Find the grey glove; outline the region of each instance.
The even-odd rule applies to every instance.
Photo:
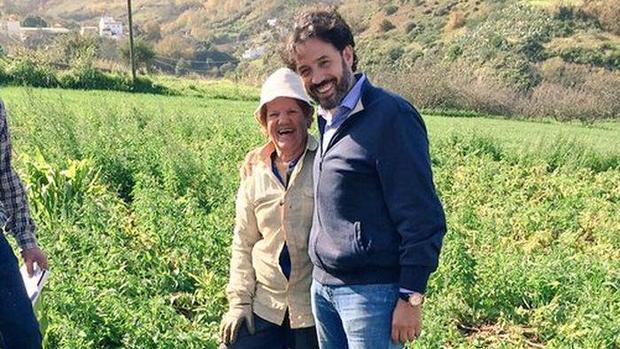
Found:
[[[252,309],[251,305],[237,305],[231,307],[227,313],[223,317],[220,326],[220,341],[228,345],[235,342],[237,338],[239,327],[245,322],[249,333],[254,334],[255,330]]]

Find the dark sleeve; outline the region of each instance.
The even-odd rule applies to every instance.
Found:
[[[17,174],[12,167],[11,161],[12,151],[6,115],[2,101],[0,101],[0,199],[1,205],[0,209],[4,209],[7,218],[5,229],[15,236],[19,246],[22,250],[32,248],[37,246],[35,234],[35,225],[29,213],[28,204],[26,194],[24,187]]]
[[[433,183],[428,141],[426,129],[419,113],[409,104],[385,118],[386,121],[382,128],[381,144],[377,156],[377,167],[385,201],[392,219],[401,238],[399,250],[401,271],[400,280],[400,287],[414,291],[424,293],[430,274],[436,270],[443,237],[446,231],[445,215]]]

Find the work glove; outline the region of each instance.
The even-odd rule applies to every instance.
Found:
[[[228,345],[233,343],[236,341],[239,330],[244,321],[251,336],[255,333],[253,313],[251,305],[237,305],[231,307],[227,313],[223,317],[220,326],[220,341]]]

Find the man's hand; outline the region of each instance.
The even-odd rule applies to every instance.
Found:
[[[397,343],[399,342],[403,344],[408,341],[414,340],[421,334],[422,326],[422,305],[416,306],[412,306],[401,299],[398,299],[397,304],[393,313],[391,337],[393,342]]]
[[[239,172],[241,180],[243,180],[248,177],[251,176],[254,165],[256,161],[256,159],[259,153],[260,148],[257,148],[247,153],[241,166],[239,170]]]
[[[48,262],[46,254],[38,247],[34,247],[28,249],[22,250],[21,253],[23,259],[29,276],[32,276],[34,271],[34,263],[36,262],[40,269],[48,269]]]
[[[275,149],[274,145],[269,141],[263,145],[252,150],[247,153],[241,166],[239,172],[241,180],[245,180],[246,178],[252,175],[253,169],[257,162],[260,161],[260,158],[265,155],[270,155]]]
[[[229,345],[236,341],[239,329],[244,322],[246,325],[250,334],[254,334],[255,330],[252,309],[250,305],[242,305],[231,308],[223,317],[220,326],[220,341],[225,344]]]

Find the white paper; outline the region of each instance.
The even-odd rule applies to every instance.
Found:
[[[21,267],[20,272],[29,298],[33,306],[36,302],[48,278],[49,274],[49,270],[41,269],[35,264],[34,272],[32,276],[29,276],[25,265]]]

